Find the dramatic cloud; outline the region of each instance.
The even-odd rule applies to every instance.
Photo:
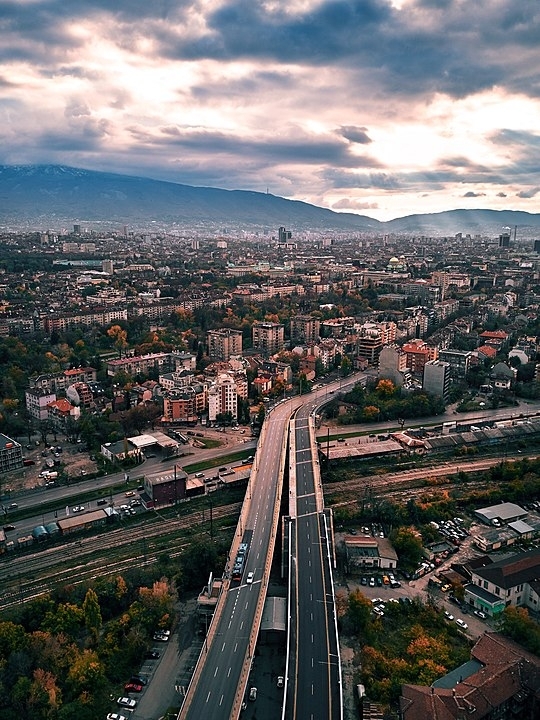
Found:
[[[378,219],[454,208],[461,198],[469,198],[470,206],[534,210],[540,161],[540,3],[523,0],[209,0],[0,0],[1,33],[0,38],[0,163],[56,163],[149,176],[183,183],[260,190],[351,212],[371,210]]]

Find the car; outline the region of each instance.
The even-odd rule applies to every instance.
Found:
[[[15,530],[15,526],[10,524],[11,525],[7,525],[3,526],[3,530],[6,532],[12,531]]]
[[[445,583],[447,584],[443,584],[440,589],[441,589],[442,592],[446,592],[450,590],[452,586],[450,583]]]
[[[366,576],[362,576],[361,579],[361,585],[363,586],[367,586],[368,584],[368,580]]]
[[[124,691],[129,693],[130,692],[141,692],[143,688],[142,684],[133,682],[128,682],[124,687]]]
[[[448,611],[446,611],[444,612],[446,619],[448,619],[450,621],[454,620],[454,616]]]
[[[12,510],[14,509],[18,509],[18,504],[14,502],[8,506],[8,509]]]
[[[249,698],[251,701],[255,701],[257,696],[257,688],[255,687],[251,687],[249,693]]]
[[[401,587],[401,583],[398,581],[394,579],[395,580],[391,580],[390,583],[391,588],[395,588],[393,589],[399,588]]]
[[[107,503],[107,499],[98,499],[97,501],[97,505],[105,505]]]
[[[164,642],[168,642],[169,638],[169,635],[167,634],[156,632],[158,633],[154,633],[153,638],[154,641]]]
[[[127,720],[127,718],[123,715],[116,713],[110,713],[106,715],[106,720]]]
[[[282,676],[278,676],[277,681],[277,686],[278,688],[282,688],[284,685],[284,677]]]
[[[475,609],[474,614],[481,619],[486,619],[487,615],[483,612]]]
[[[85,506],[83,505],[74,506],[72,509],[72,512],[76,513],[81,512],[85,510]]]
[[[148,679],[145,677],[139,675],[135,675],[131,677],[129,682],[142,685],[145,686],[148,684]]]
[[[369,586],[371,587],[375,587],[376,582],[374,577],[370,577],[369,582]]]
[[[250,572],[249,572],[246,579],[246,583],[248,584],[252,584],[253,582],[254,576],[254,572],[252,571]]]
[[[469,627],[468,626],[461,618],[457,618],[455,621],[458,626],[465,630]]]
[[[380,617],[383,617],[384,615],[384,610],[380,607],[376,607],[374,608],[373,609],[373,613],[374,613]]]
[[[145,657],[146,659],[151,660],[156,660],[160,658],[160,653],[157,651],[154,650],[146,652]]]
[[[133,497],[135,494],[136,493],[132,490],[125,492],[125,497]]]
[[[135,499],[130,502],[130,506],[133,507],[141,506],[142,504],[141,500],[139,499]]]
[[[383,575],[383,579],[382,577],[383,583],[385,585],[389,585],[390,583],[389,577],[387,575]]]
[[[130,709],[134,709],[137,705],[137,700],[128,697],[122,696],[117,699],[117,703],[120,707],[124,707]]]

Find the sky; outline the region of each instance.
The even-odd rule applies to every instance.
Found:
[[[0,0],[0,165],[59,164],[201,186],[258,191],[383,220],[414,214],[473,207],[540,212],[540,0],[175,0]]]

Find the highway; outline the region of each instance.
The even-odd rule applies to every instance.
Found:
[[[271,413],[265,422],[254,461],[252,472],[225,575],[224,595],[214,616],[185,701],[178,718],[189,719],[221,720],[238,717],[246,690],[265,598],[270,565],[274,549],[279,518],[284,433],[290,408],[282,406]],[[248,543],[249,547],[241,580],[232,580],[231,572],[240,542]],[[249,573],[253,573],[253,583],[246,582]]]
[[[291,445],[291,456],[294,448],[295,471],[290,474],[295,477],[295,513],[291,570],[293,574],[291,585],[294,602],[291,620],[295,625],[292,635],[295,641],[291,646],[289,675],[293,689],[288,693],[285,717],[294,720],[329,720],[342,718],[339,649],[335,613],[328,519],[323,512],[322,492],[318,470],[318,462],[310,431],[310,404],[299,409],[293,425],[294,439]]]

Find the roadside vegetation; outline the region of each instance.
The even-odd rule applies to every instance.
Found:
[[[141,568],[81,584],[66,585],[2,614],[0,622],[0,717],[5,720],[95,720],[111,711],[111,699],[123,694],[123,686],[132,674],[137,673],[146,653],[152,645],[152,635],[158,629],[171,629],[182,603],[178,601],[179,594],[199,591],[211,570],[219,574],[224,565],[228,548],[228,542],[198,539],[175,561],[164,554],[152,568]]]

